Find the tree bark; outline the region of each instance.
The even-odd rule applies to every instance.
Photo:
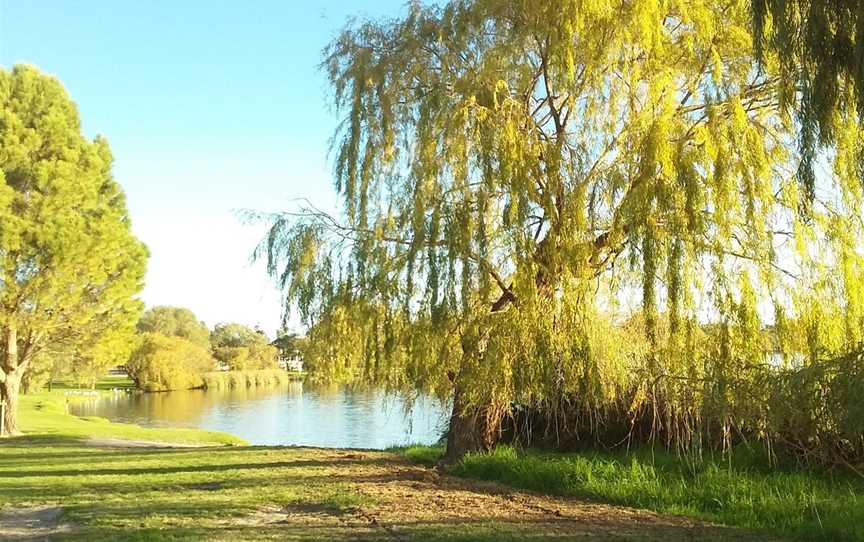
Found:
[[[500,439],[503,420],[509,406],[500,404],[468,405],[464,399],[458,377],[454,377],[454,397],[447,438],[447,446],[444,463],[454,463],[470,451],[489,451]],[[549,268],[549,252],[556,242],[555,237],[549,234],[538,243],[533,259],[541,265],[534,278],[537,289],[545,296],[551,296],[557,277],[560,273],[560,264],[555,268]],[[606,261],[600,261],[600,255],[609,250],[614,251],[612,229],[600,234],[587,243],[590,255],[587,266],[605,265]],[[500,297],[489,307],[492,313],[503,311],[511,305],[516,305],[518,301],[511,287],[503,288]],[[625,234],[629,228],[625,226],[621,231]]]
[[[4,432],[2,436],[12,436],[19,435],[20,431],[18,425],[18,400],[21,378],[21,373],[16,371],[11,374],[7,374],[5,380],[0,385],[0,395],[5,402],[5,406],[3,410],[3,426]]]
[[[489,404],[478,406],[469,406],[464,400],[461,386],[457,383],[454,393],[453,406],[450,419],[447,440],[447,447],[444,459],[445,463],[454,463],[463,457],[466,453],[476,451],[488,451],[496,444],[499,439],[505,409],[499,405]]]
[[[3,378],[0,382],[0,397],[6,403],[3,412],[3,436],[12,436],[20,434],[18,426],[18,399],[22,377],[25,367],[18,363],[17,329],[13,322],[6,326],[5,357],[2,361]]]

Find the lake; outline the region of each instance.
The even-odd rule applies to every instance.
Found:
[[[117,394],[70,405],[70,413],[80,416],[99,416],[113,421],[131,423],[149,427],[191,427],[234,434],[255,445],[301,445],[327,447],[380,448],[411,443],[431,444],[439,440],[446,417],[446,409],[434,399],[423,397],[416,400],[411,410],[406,412],[404,399],[372,389],[355,389],[344,386],[322,386],[296,381],[284,387],[266,389],[254,388],[234,390],[197,390],[156,393]]]

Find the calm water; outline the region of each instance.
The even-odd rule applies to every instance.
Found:
[[[330,447],[383,448],[393,445],[411,443],[434,443],[439,439],[444,410],[438,402],[427,398],[419,398],[410,412],[406,413],[403,400],[376,390],[358,390],[340,386],[315,386],[298,381],[279,389],[199,390],[142,394],[122,394],[69,406],[72,413],[81,416],[100,416],[111,420],[153,427],[191,427],[232,433],[255,445],[304,445]]]

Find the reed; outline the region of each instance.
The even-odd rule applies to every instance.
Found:
[[[203,375],[204,387],[210,389],[230,389],[260,387],[273,387],[285,385],[298,378],[298,373],[289,372],[279,369],[266,369],[262,370],[222,371],[207,372]]]

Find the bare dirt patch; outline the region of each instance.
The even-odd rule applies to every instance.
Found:
[[[419,533],[431,530],[445,532],[455,526],[476,525],[481,528],[518,537],[520,532],[533,539],[540,534],[551,539],[668,541],[701,540],[765,541],[778,539],[751,532],[648,511],[520,491],[492,483],[470,481],[439,473],[433,469],[410,464],[389,454],[370,452],[360,454],[336,450],[308,450],[308,459],[321,463],[318,475],[343,484],[348,491],[361,495],[372,504],[351,506],[339,511],[324,507],[300,505],[274,506],[240,520],[245,525],[281,525],[288,529],[315,526],[336,539],[348,529],[359,539],[411,540]]]
[[[72,532],[72,526],[62,522],[63,508],[54,506],[31,506],[0,510],[0,540],[19,541],[45,540],[55,535]]]

